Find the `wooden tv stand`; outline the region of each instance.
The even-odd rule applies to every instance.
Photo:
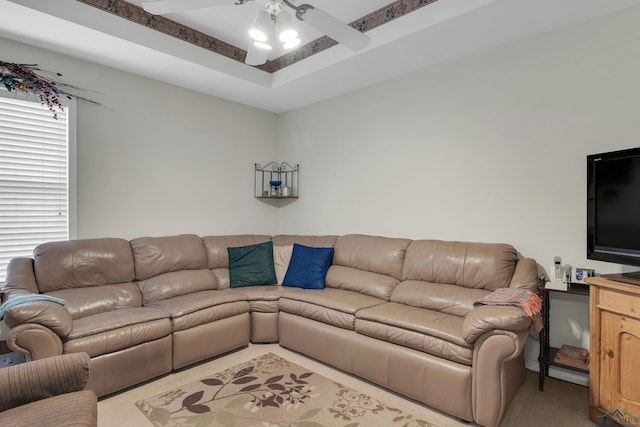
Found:
[[[614,419],[622,425],[636,425],[640,423],[640,286],[615,280],[620,278],[617,274],[585,279],[590,286],[590,385],[589,389],[590,403],[590,419],[599,426],[609,419]]]

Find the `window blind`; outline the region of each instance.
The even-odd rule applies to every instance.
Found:
[[[52,112],[38,101],[31,101],[0,96],[0,282],[4,282],[6,275],[6,268],[11,258],[19,256],[32,256],[33,250],[40,243],[56,240],[65,240],[69,239],[68,126],[68,111],[57,112],[57,120],[53,118]]]

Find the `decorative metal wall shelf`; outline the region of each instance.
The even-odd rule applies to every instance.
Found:
[[[256,163],[254,170],[254,196],[258,199],[297,199],[299,195],[299,164],[292,165],[286,162],[279,163],[275,162],[271,162],[263,166],[263,165]]]

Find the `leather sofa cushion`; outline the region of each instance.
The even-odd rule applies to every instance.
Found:
[[[142,304],[147,306],[155,302],[182,295],[201,291],[217,289],[217,281],[211,271],[207,269],[199,270],[185,270],[166,273],[155,276],[137,283],[142,295]]]
[[[207,262],[206,253],[201,238],[191,234],[161,237],[145,237],[134,239],[130,241],[135,262],[135,273],[137,280],[144,280],[160,274],[174,271],[206,268]]]
[[[274,313],[278,313],[278,304],[283,288],[279,286],[253,286],[249,287],[235,288],[229,292],[239,293],[249,302],[250,310],[251,312]]]
[[[81,318],[73,321],[73,329],[67,338],[71,340],[92,335],[107,331],[115,330],[132,325],[141,324],[160,319],[169,319],[169,313],[154,308],[141,307],[137,308],[127,308],[101,313],[94,315]]]
[[[412,242],[407,249],[402,276],[402,280],[417,280],[435,283],[453,284],[471,288],[494,290],[498,288],[508,287],[513,275],[517,259],[517,252],[511,245],[505,244],[459,242],[431,240],[418,240]]]
[[[236,293],[224,291],[218,291],[212,290],[192,293],[179,296],[165,300],[157,301],[147,306],[169,313],[172,318],[183,316],[209,307],[246,300],[243,295]]]
[[[287,246],[292,245],[295,243],[311,247],[334,247],[336,241],[339,236],[331,235],[322,235],[318,236],[308,235],[276,235],[272,238],[274,246]]]
[[[355,313],[361,309],[383,304],[383,300],[351,291],[331,288],[327,288],[320,290],[311,290],[295,288],[283,288],[281,297],[279,301],[279,310],[346,329],[354,329]]]
[[[140,291],[135,283],[118,284],[69,289],[65,289],[46,293],[48,295],[64,299],[66,303],[65,307],[70,313],[73,319],[78,319],[82,317],[89,316],[100,313],[123,308],[133,308],[142,306],[142,299]]]
[[[34,251],[34,271],[39,290],[42,293],[63,289],[130,282],[134,281],[134,263],[131,248],[127,240],[114,238],[102,238],[100,239],[86,239],[44,243],[36,247]]]
[[[473,349],[463,338],[462,333],[463,317],[391,302],[358,311],[356,314],[355,327],[356,332],[375,338],[421,351],[468,365],[472,364]]]
[[[228,268],[215,268],[210,270],[216,280],[218,289],[225,290],[230,288],[230,274]]]
[[[327,286],[333,288],[348,290],[388,301],[394,288],[399,281],[393,277],[377,273],[336,265],[332,265],[327,272],[326,281]]]
[[[117,329],[103,332],[67,341],[63,345],[63,353],[69,353],[84,352],[93,357],[99,356],[112,353],[166,337],[171,333],[171,324],[169,319],[160,319],[147,322],[130,325]]]
[[[249,312],[249,304],[244,296],[240,294],[226,291],[220,291],[214,290],[191,293],[160,301],[153,303],[149,307],[164,311],[170,314],[172,321],[173,331],[185,330],[189,328],[240,314]]]
[[[293,245],[289,245],[283,246],[274,245],[274,267],[277,279],[277,284],[281,285],[287,272],[293,251]]]
[[[92,357],[114,352],[146,342],[155,340],[170,335],[171,331],[171,324],[168,313],[151,308],[140,307],[142,308],[128,308],[116,310],[82,318],[74,321],[74,328],[68,339],[63,345],[65,353],[85,352]]]
[[[336,242],[333,264],[381,274],[393,277],[397,279],[401,279],[404,259],[407,248],[412,241],[408,239],[380,237],[364,235],[351,234],[339,237]]]
[[[459,316],[465,316],[474,308],[473,303],[491,292],[483,289],[471,289],[456,285],[431,283],[427,282],[412,280],[408,280],[401,282],[395,287],[391,296],[390,301],[415,307],[425,308]]]
[[[212,269],[216,269],[223,268],[228,269],[229,263],[227,248],[232,247],[236,247],[247,246],[271,241],[271,236],[267,235],[228,235],[226,236],[206,236],[202,238],[207,258],[207,268]]]
[[[249,313],[249,303],[246,301],[237,301],[208,307],[179,317],[172,318],[172,326],[173,332],[187,330],[194,327],[207,324],[212,324],[217,321],[233,317],[242,314]]]

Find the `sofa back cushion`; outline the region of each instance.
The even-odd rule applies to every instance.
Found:
[[[317,236],[313,235],[275,235],[272,239],[274,246],[287,246],[292,245],[295,243],[310,247],[334,247],[338,236],[332,235],[321,235]]]
[[[242,235],[206,236],[202,238],[206,254],[207,262],[207,268],[211,270],[216,279],[218,288],[225,289],[230,287],[229,272],[229,260],[227,248],[231,247],[238,247],[252,245],[271,241],[271,236],[267,235],[249,235],[245,234]]]
[[[133,282],[135,274],[134,262],[130,245],[127,240],[115,238],[102,238],[100,239],[86,239],[44,243],[36,247],[34,251],[34,271],[40,292],[45,293],[65,289],[80,288]]]
[[[207,269],[200,269],[198,270],[186,270],[167,272],[138,282],[138,286],[142,294],[142,305],[148,305],[163,300],[177,296],[201,291],[217,289],[217,282],[211,271]]]
[[[198,236],[190,234],[161,237],[142,237],[130,241],[135,262],[135,271],[136,279],[140,281],[165,273],[176,271],[204,269],[207,265],[206,253],[202,241]]]
[[[424,281],[406,280],[401,282],[395,287],[389,301],[411,306],[428,309],[458,316],[465,316],[474,308],[473,303],[490,293],[490,290],[469,288],[457,285],[425,282]]]
[[[332,265],[329,269],[326,280],[328,287],[350,290],[383,299],[388,300],[394,287],[398,283],[402,273],[402,267],[406,251],[411,241],[409,239],[381,237],[362,235],[346,235],[338,238],[336,242]]]
[[[363,235],[357,235],[353,234],[339,237],[336,242],[333,264],[357,269],[389,276],[400,279],[402,275],[402,271],[405,255],[407,248],[412,241],[408,239],[382,237]]]
[[[496,243],[478,243],[431,240],[418,240],[412,242],[407,249],[402,274],[402,280],[415,280],[434,283],[458,285],[468,288],[484,289],[489,291],[504,287],[508,287],[513,276],[517,259],[517,252],[511,245]]]

